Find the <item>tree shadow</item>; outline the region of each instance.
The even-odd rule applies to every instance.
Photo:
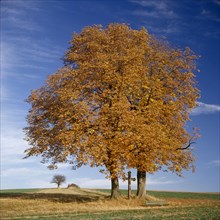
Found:
[[[106,199],[110,197],[108,196],[83,195],[75,194],[71,194],[53,193],[2,193],[1,195],[0,193],[0,198],[4,198],[21,199],[32,199],[34,200],[39,199],[43,199],[54,202],[61,203],[73,203],[71,202],[82,203],[91,202]]]

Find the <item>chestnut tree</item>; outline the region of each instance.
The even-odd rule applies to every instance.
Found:
[[[66,162],[78,167],[84,164],[88,164],[92,167],[100,167],[100,171],[104,172],[107,178],[111,178],[112,188],[111,198],[116,198],[120,196],[118,178],[125,178],[124,168],[133,168],[137,169],[138,190],[137,194],[139,198],[145,198],[146,173],[152,173],[162,169],[169,170],[180,175],[183,170],[193,169],[194,158],[190,146],[193,140],[198,137],[197,132],[190,134],[186,129],[186,124],[189,119],[189,113],[196,105],[196,101],[199,97],[199,92],[196,85],[195,76],[196,67],[195,62],[197,57],[188,47],[184,50],[174,48],[150,35],[146,29],[134,30],[124,24],[111,24],[104,28],[98,25],[86,27],[78,34],[74,34],[64,59],[66,65],[48,78],[45,85],[31,93],[26,101],[32,105],[27,117],[28,125],[25,129],[28,142],[33,146],[25,151],[26,157],[42,155],[42,162],[50,162],[50,168],[56,167],[57,163]]]

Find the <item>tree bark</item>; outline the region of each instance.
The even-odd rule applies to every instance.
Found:
[[[137,170],[137,197],[140,199],[145,199],[146,197],[146,172],[144,171]]]
[[[121,195],[119,189],[119,182],[117,177],[113,177],[115,178],[111,178],[111,197],[112,199],[116,199],[120,197]]]

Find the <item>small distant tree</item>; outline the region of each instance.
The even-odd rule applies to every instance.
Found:
[[[66,181],[66,177],[63,175],[54,175],[52,180],[51,183],[56,183],[57,184],[57,188],[59,188],[61,184],[65,182]]]

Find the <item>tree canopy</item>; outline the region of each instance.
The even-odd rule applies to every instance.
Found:
[[[47,78],[46,84],[39,89],[33,91],[26,101],[32,105],[27,118],[29,126],[25,129],[27,138],[32,147],[26,150],[26,156],[41,155],[43,162],[49,162],[53,168],[59,162],[67,162],[78,167],[84,164],[99,167],[107,176],[112,178],[125,177],[124,168],[136,168],[141,171],[152,173],[160,169],[168,169],[180,175],[183,169],[192,169],[194,159],[191,150],[181,150],[197,137],[197,133],[189,134],[186,128],[186,124],[189,119],[189,113],[196,105],[199,94],[195,79],[196,66],[195,62],[198,57],[188,48],[184,50],[172,47],[149,34],[146,29],[134,30],[124,24],[110,24],[105,28],[98,26],[85,27],[81,33],[73,35],[70,47],[64,56],[65,66]]]
[[[53,176],[51,183],[53,183],[57,184],[58,189],[59,188],[61,184],[65,182],[66,181],[66,177],[63,175],[61,175],[57,174]]]

